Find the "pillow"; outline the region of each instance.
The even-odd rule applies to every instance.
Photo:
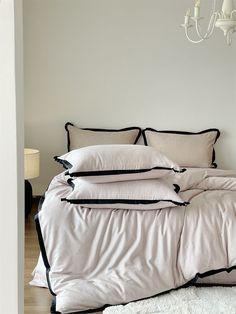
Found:
[[[143,130],[144,144],[155,148],[164,154],[183,167],[203,167],[201,168],[218,167],[214,162],[215,158],[215,152],[213,147],[220,135],[220,131],[217,129],[209,129],[196,133],[180,131],[158,131],[154,129],[148,128]]]
[[[155,178],[159,178],[169,174],[171,172],[182,172],[185,170],[180,168],[180,167],[154,148],[141,145],[96,145],[86,147],[72,151],[60,157],[54,157],[56,161],[62,163],[65,168],[68,169],[68,174],[73,177],[82,177],[87,180],[94,183],[108,182],[132,180]]]
[[[69,151],[87,146],[95,145],[110,144],[136,144],[141,134],[141,129],[138,127],[133,127],[125,128],[117,130],[109,129],[103,129],[83,128],[79,128],[73,125],[72,123],[68,122],[65,126],[67,133],[67,147]]]
[[[182,200],[175,191],[175,187],[173,185],[169,184],[162,179],[156,179],[133,181],[118,182],[108,183],[94,184],[78,178],[75,179],[69,179],[68,182],[73,188],[72,192],[67,197],[62,199],[62,201],[66,201],[73,204],[78,204],[85,207],[106,209],[108,208],[142,210],[150,210],[159,209],[167,207],[171,207],[179,205],[183,206],[188,204]]]

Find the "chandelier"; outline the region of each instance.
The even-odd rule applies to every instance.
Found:
[[[193,43],[199,43],[209,38],[213,33],[215,27],[220,28],[223,32],[226,39],[228,45],[231,45],[232,41],[232,36],[233,32],[236,32],[236,11],[234,8],[233,0],[223,0],[222,10],[218,11],[216,9],[216,0],[213,0],[212,10],[208,26],[204,35],[199,24],[203,17],[200,16],[200,0],[195,0],[195,4],[193,12],[193,16],[190,9],[187,10],[184,20],[184,24],[180,25],[185,29],[185,34],[188,40]],[[196,33],[198,37],[197,40],[190,38],[189,31],[190,28],[195,27]]]

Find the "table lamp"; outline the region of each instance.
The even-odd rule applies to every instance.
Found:
[[[35,149],[25,148],[24,151],[24,169],[25,189],[25,216],[26,218],[29,214],[31,210],[32,206],[32,188],[31,183],[27,180],[35,178],[39,176],[40,162],[40,155],[39,151]]]

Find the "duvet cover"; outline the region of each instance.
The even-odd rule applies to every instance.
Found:
[[[63,173],[54,178],[47,191],[39,212],[36,218],[36,223],[42,256],[46,273],[49,288],[54,297],[52,313],[86,313],[90,310],[101,309],[108,305],[123,304],[132,301],[150,297],[174,289],[195,283],[198,279],[223,272],[235,272],[236,256],[236,172],[213,169],[188,169],[185,173],[171,175],[167,179],[180,186],[179,196],[185,201],[190,203],[186,206],[178,206],[156,210],[93,209],[61,201],[71,192],[71,187],[67,182],[68,177]],[[40,279],[42,266],[41,259],[35,271],[33,284],[40,285]]]

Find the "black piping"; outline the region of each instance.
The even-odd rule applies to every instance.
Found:
[[[68,153],[70,150],[70,136],[68,126],[73,126],[75,125],[69,122],[68,121],[65,125],[65,129],[67,133],[67,147]]]
[[[173,184],[174,188],[174,191],[178,194],[180,190],[180,186],[176,184]]]
[[[104,170],[88,171],[68,172],[68,173],[71,177],[75,177],[94,176],[115,175],[128,174],[132,174],[148,172],[154,170],[171,170],[175,172],[176,173],[182,173],[186,171],[186,169],[184,168],[180,168],[182,169],[178,170],[172,167],[164,167],[156,166],[156,167],[144,169],[135,169],[115,170]],[[69,169],[71,168],[71,164],[68,161],[60,159],[61,158],[55,157],[54,158],[55,160],[62,164],[63,164],[64,168]],[[68,168],[66,168],[66,164],[68,164]]]
[[[78,128],[77,126],[78,129],[91,131],[98,132],[121,132],[133,130],[138,130],[138,134],[135,140],[134,144],[136,144],[138,141],[142,133],[142,131],[140,127],[131,127],[119,129],[109,129],[91,128]],[[73,126],[75,125],[70,122],[67,122],[65,125],[65,129],[67,133],[67,145],[68,153],[70,150],[70,136],[68,126]]]
[[[46,270],[46,275],[48,286],[50,292],[53,296],[57,296],[56,295],[53,291],[51,287],[50,278],[49,279],[50,265],[47,256],[45,247],[41,230],[38,214],[36,214],[35,217],[36,230],[37,232],[39,244],[42,256]]]
[[[214,143],[215,144],[220,135],[220,133],[219,129],[215,128],[211,128],[198,132],[177,131],[169,130],[158,130],[151,128],[147,128],[143,130],[142,131],[142,135],[144,140],[144,144],[147,146],[149,146],[147,142],[146,134],[145,133],[146,131],[150,131],[158,133],[164,133],[175,134],[192,135],[197,135],[206,133],[211,132],[216,132],[216,137]],[[213,147],[212,158],[212,166],[213,168],[217,168],[217,164],[213,161],[215,161],[215,151]]]
[[[70,173],[70,176],[76,177],[93,176],[113,175],[130,174],[143,173],[148,172],[154,170],[171,170],[177,173],[181,173],[187,170],[185,168],[178,170],[174,168],[168,167],[157,167],[159,166],[147,169],[135,169],[117,170],[110,170],[92,171],[74,172]]]
[[[67,160],[61,159],[60,160],[59,156],[54,156],[54,160],[61,164],[62,164],[65,169],[69,169],[73,167]]]
[[[92,204],[122,204],[143,205],[156,204],[160,202],[167,202],[172,203],[178,206],[185,206],[189,204],[189,202],[182,202],[184,203],[174,201],[172,200],[161,200],[163,199],[157,200],[140,200],[132,199],[134,200],[120,199],[72,199],[62,198],[61,201],[66,201],[69,203],[74,204],[78,204],[82,205],[87,204],[91,205]]]
[[[70,185],[74,190],[75,185],[72,178],[69,178],[67,181],[68,185]]]
[[[56,314],[60,314],[60,312],[56,311],[56,297],[53,297],[52,300],[51,304],[50,313]]]
[[[45,194],[44,194],[40,197],[38,205],[38,213],[40,211],[44,202],[45,198]]]

